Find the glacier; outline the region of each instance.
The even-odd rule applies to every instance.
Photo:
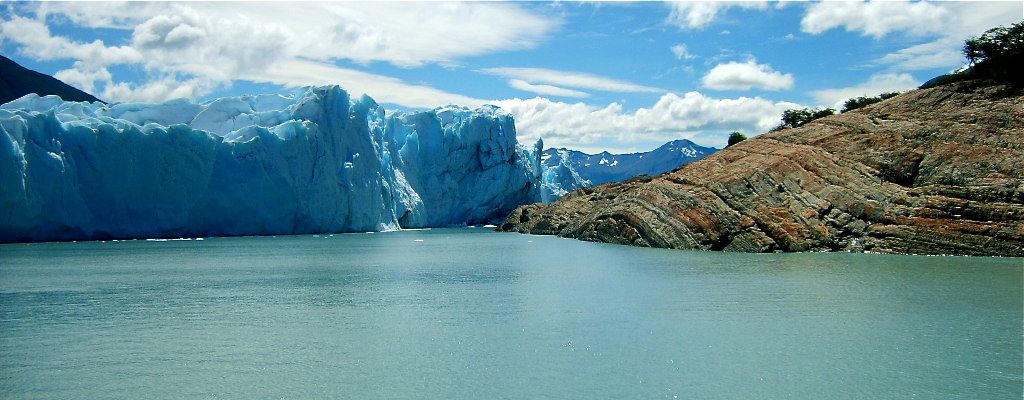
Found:
[[[573,190],[593,186],[593,182],[582,177],[573,165],[573,160],[566,149],[560,149],[554,152],[542,149],[542,140],[538,149],[541,153],[541,165],[537,168],[542,171],[541,188],[541,201],[546,204],[556,201]]]
[[[27,95],[0,107],[0,242],[254,235],[376,231],[498,222],[517,206],[557,198],[558,190],[545,181],[541,142],[528,149],[517,142],[514,119],[496,107],[465,108],[451,105],[428,111],[388,113],[369,96],[353,99],[339,86],[306,87],[285,95],[259,95],[222,98],[199,104],[180,99],[160,104],[130,103],[112,104],[61,101],[60,97]]]

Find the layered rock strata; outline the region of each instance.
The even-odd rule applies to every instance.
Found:
[[[578,190],[550,205],[529,205],[518,208],[498,228],[502,230],[563,236],[585,240],[665,248],[754,252],[855,251],[936,254],[1024,256],[1024,97],[1019,90],[998,86],[975,88],[969,82],[913,91],[858,110],[817,120],[801,127],[764,134],[666,174]]]

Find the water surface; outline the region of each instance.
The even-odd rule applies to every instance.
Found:
[[[227,238],[198,241],[15,244],[0,246],[0,398],[709,398],[1022,398],[1023,259],[833,254],[735,254],[646,249],[466,228],[372,234]]]

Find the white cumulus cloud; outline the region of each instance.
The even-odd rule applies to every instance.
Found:
[[[669,15],[665,22],[683,29],[701,29],[707,26],[715,20],[719,13],[730,8],[759,9],[767,9],[767,1],[720,1],[716,2],[702,1],[676,1],[667,3],[671,10]]]
[[[153,18],[191,15],[215,23],[208,27],[195,26],[208,32],[212,29],[221,35],[207,35],[208,40],[220,41],[224,34],[239,28],[252,31],[280,32],[293,52],[313,60],[347,59],[359,62],[383,61],[402,66],[414,66],[426,63],[451,61],[464,57],[489,53],[499,49],[521,49],[535,46],[562,24],[560,20],[536,14],[514,4],[504,3],[418,3],[414,2],[318,3],[304,3],[299,6],[284,2],[259,2],[246,4],[244,8],[235,3],[223,2],[191,2],[187,3],[98,3],[94,8],[72,3],[47,3],[40,5],[39,14],[62,14],[80,26],[132,29]],[[255,38],[238,45],[251,44]]]
[[[801,22],[801,29],[807,33],[818,34],[834,28],[842,27],[849,31],[880,38],[890,33],[902,31],[917,34],[933,33],[941,29],[947,10],[937,4],[926,2],[896,2],[890,1],[850,2],[825,2],[810,4]]]
[[[795,80],[792,74],[785,74],[774,70],[770,65],[758,63],[752,59],[745,62],[731,62],[717,65],[708,72],[702,79],[702,86],[717,90],[749,90],[755,88],[769,90],[788,90],[794,86]]]
[[[840,28],[874,38],[880,38],[893,34],[906,34],[926,41],[885,55],[877,60],[879,64],[890,65],[904,71],[938,68],[954,68],[963,65],[965,61],[959,50],[968,37],[978,35],[993,27],[1019,22],[1024,11],[1024,2],[942,2],[860,1],[854,2],[822,2],[809,5],[801,22],[801,30],[812,35]]]
[[[20,51],[27,56],[44,61],[64,59],[72,59],[80,61],[82,66],[95,67],[114,64],[137,63],[144,60],[142,53],[129,46],[107,46],[101,39],[90,42],[77,42],[64,37],[53,36],[46,24],[41,21],[14,15],[8,20],[0,20],[0,37],[20,45]]]
[[[214,89],[219,84],[209,80],[198,78],[180,80],[172,76],[168,76],[161,79],[151,80],[138,85],[133,85],[123,82],[109,83],[100,94],[101,98],[127,102],[158,102],[180,98],[193,99]]]
[[[112,77],[109,71],[105,68],[92,68],[85,66],[80,61],[76,61],[74,67],[69,69],[58,71],[54,76],[58,79],[64,82],[81,89],[88,93],[94,93],[95,86],[95,82],[108,82],[112,81]]]
[[[370,93],[391,92],[403,82],[393,78],[342,68],[325,75],[322,68],[313,68],[320,74],[304,78],[297,73],[283,73],[284,65],[327,65],[343,59],[360,64],[383,61],[400,67],[414,67],[426,64],[450,65],[460,59],[500,51],[531,48],[547,38],[562,23],[560,19],[535,13],[515,3],[303,3],[298,6],[292,3],[256,2],[239,7],[238,3],[216,2],[146,3],[53,3],[37,3],[18,9],[21,14],[0,18],[0,34],[24,55],[40,60],[73,60],[76,66],[62,73],[81,87],[90,87],[109,95],[109,101],[184,95],[200,96],[241,76],[257,82],[286,81],[291,85],[338,83],[367,89]],[[130,32],[130,43],[113,47],[101,41],[82,43],[52,33],[46,24],[61,20],[77,27],[114,29]],[[132,85],[107,79],[101,72],[114,65],[141,66],[153,82]],[[323,82],[324,76],[357,76],[361,82]],[[424,105],[419,96],[407,103],[391,95],[389,99],[405,106]],[[171,81],[183,83],[188,89],[163,90]],[[460,96],[433,89],[439,100]],[[407,84],[412,92],[425,93],[422,85]]]
[[[744,131],[750,136],[764,132],[779,124],[782,111],[802,106],[792,103],[774,101],[758,97],[714,98],[698,92],[689,92],[684,94],[666,93],[651,107],[628,111],[619,103],[598,106],[581,103],[565,103],[539,97],[528,99],[511,99],[492,102],[515,116],[520,141],[526,144],[542,137],[548,147],[586,148],[588,144],[600,142],[610,150],[629,150],[638,141],[661,141],[710,135],[718,138],[721,143],[711,143],[715,145],[724,144],[729,131],[736,130]]]

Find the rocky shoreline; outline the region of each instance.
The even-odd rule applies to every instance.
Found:
[[[644,177],[575,191],[549,206],[537,204],[519,207],[499,226],[499,230],[577,238],[583,240],[667,248],[753,252],[862,251],[893,253],[1024,257],[1024,96],[1019,89],[962,82],[910,92],[858,110],[816,120],[801,127],[768,133],[730,147],[700,161],[656,177]]]

